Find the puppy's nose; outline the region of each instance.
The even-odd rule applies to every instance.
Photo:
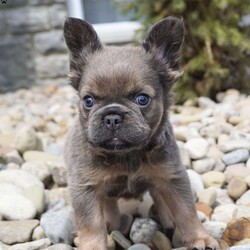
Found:
[[[104,118],[104,123],[108,129],[114,131],[118,129],[123,119],[120,115],[116,114],[109,114],[111,115],[106,115]]]

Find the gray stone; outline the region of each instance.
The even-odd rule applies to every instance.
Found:
[[[15,147],[19,152],[23,154],[25,151],[32,150],[38,150],[38,151],[43,149],[42,142],[39,136],[38,136],[33,128],[29,126],[26,126],[24,127],[18,131],[17,132],[15,139]]]
[[[149,250],[151,249],[147,246],[143,244],[136,244],[132,245],[132,246],[127,249],[129,250]]]
[[[135,243],[139,243],[143,242],[145,243],[150,242],[154,233],[159,229],[159,225],[153,220],[148,218],[146,219],[136,218],[133,223],[130,232],[130,239]]]
[[[34,41],[35,49],[41,53],[42,54],[47,54],[53,52],[64,52],[66,51],[66,47],[65,43],[63,39],[63,35],[62,31],[47,31],[49,32],[45,32],[37,33],[34,37]]]
[[[69,207],[56,211],[50,211],[43,214],[40,221],[40,224],[44,230],[46,235],[51,241],[53,244],[60,243],[65,243],[71,245],[73,242],[74,234],[73,236],[74,229],[72,219],[72,209]]]
[[[120,230],[123,235],[128,235],[132,224],[133,222],[133,216],[131,214],[125,213],[127,214],[121,214],[120,220],[121,226],[120,225]]]
[[[228,194],[232,199],[236,200],[242,196],[247,190],[247,184],[244,180],[244,179],[237,177],[235,177],[231,179],[227,187],[227,190]]]
[[[22,87],[27,87],[34,83],[35,78],[34,75],[34,66],[32,56],[32,49],[31,38],[28,34],[23,36],[17,36],[13,37],[9,36],[5,37],[1,37],[0,42],[0,55],[1,53],[0,62],[0,92],[12,91]]]
[[[22,8],[17,8],[9,10],[8,9],[7,16],[7,22],[9,26],[9,28],[12,33],[16,33],[21,34],[27,32],[34,32],[48,30],[50,27],[49,22],[49,18],[48,9],[45,7],[37,7],[39,8],[31,7],[20,7]]]
[[[21,167],[22,170],[26,171],[35,176],[42,182],[47,186],[52,182],[52,178],[50,169],[46,162],[42,161],[31,161],[29,162],[25,162]]]
[[[236,150],[235,150],[226,154],[222,157],[222,161],[227,165],[232,165],[237,163],[246,162],[249,158],[250,157],[249,152],[247,149],[238,149]]]
[[[69,245],[65,244],[55,244],[51,246],[43,250],[73,250],[74,248]]]
[[[66,18],[67,17],[67,13],[66,11],[67,7],[65,5],[61,4],[56,4],[58,5],[53,5],[50,9],[49,7],[49,12],[51,23],[53,28],[57,28],[62,29]]]
[[[46,239],[42,239],[30,242],[19,244],[14,245],[10,246],[9,250],[28,250],[26,249],[31,250],[42,250],[46,248],[51,245],[51,243],[49,239],[45,238]]]
[[[38,226],[39,222],[38,220],[22,220],[20,221],[0,221],[0,241],[7,244],[23,243],[31,240],[31,235],[34,228]]]
[[[66,169],[63,162],[61,161],[49,161],[48,164],[50,168],[52,175],[53,181],[59,185],[60,186],[66,186],[67,184],[67,176]]]
[[[153,236],[152,239],[152,243],[158,248],[156,249],[165,250],[171,250],[172,248],[170,240],[161,232],[160,231],[156,231]]]
[[[218,239],[220,239],[222,236],[227,226],[227,224],[223,222],[213,221],[207,221],[203,223],[204,228],[206,229],[209,234],[210,235],[215,238]]]
[[[202,158],[204,159],[197,160],[192,162],[193,169],[197,172],[197,173],[202,174],[209,171],[213,169],[215,165],[215,160],[211,158]]]
[[[116,230],[114,231],[112,231],[111,236],[122,248],[127,249],[132,245],[130,241],[126,238],[123,235],[120,231]]]
[[[68,56],[66,55],[50,55],[46,57],[42,56],[38,56],[35,58],[35,62],[37,74],[38,77],[42,79],[47,78],[53,78],[62,77],[66,76],[66,72],[68,72]]]
[[[178,248],[183,247],[184,245],[184,244],[181,238],[181,235],[178,229],[176,228],[175,228],[172,240],[172,243],[173,247]]]

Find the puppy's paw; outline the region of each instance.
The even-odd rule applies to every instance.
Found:
[[[220,250],[220,247],[218,243],[215,239],[208,235],[207,236],[200,238],[196,239],[192,241],[187,244],[189,250]]]

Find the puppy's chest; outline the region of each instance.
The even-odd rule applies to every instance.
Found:
[[[138,175],[131,175],[133,176],[127,175],[122,175],[112,179],[105,183],[104,188],[105,193],[110,197],[114,197],[135,198],[139,198],[145,191],[149,189],[152,184],[151,183],[150,179],[144,176]]]

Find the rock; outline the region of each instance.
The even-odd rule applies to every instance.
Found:
[[[227,153],[222,157],[222,161],[227,165],[232,165],[237,163],[246,162],[249,158],[249,151],[246,149],[238,149],[231,152]]]
[[[214,101],[207,97],[199,97],[198,100],[198,104],[200,108],[205,109],[209,108],[213,108],[217,105],[216,104]]]
[[[231,204],[235,202],[228,196],[227,191],[226,189],[216,188],[215,187],[216,194],[217,193],[216,202],[218,205]]]
[[[249,190],[243,194],[236,202],[237,205],[249,205],[250,203],[250,190]]]
[[[149,250],[151,249],[147,246],[143,244],[136,244],[132,245],[132,246],[127,249],[129,250]]]
[[[13,149],[6,153],[6,162],[9,163],[14,163],[20,165],[23,163],[23,160],[17,150]]]
[[[198,194],[198,201],[201,202],[205,203],[211,207],[212,207],[216,199],[217,194],[215,190],[213,189],[205,189],[201,191]]]
[[[141,217],[145,218],[149,217],[149,211],[153,203],[152,197],[150,196],[149,192],[146,192],[143,196],[143,200],[141,204],[140,204],[138,208],[138,212],[141,216]]]
[[[11,190],[9,193],[7,188],[5,193],[0,191],[0,212],[5,219],[10,220],[20,220],[33,219],[37,213],[36,208],[32,202],[32,201],[27,198],[22,194],[13,192]]]
[[[74,238],[73,242],[76,247],[78,247],[80,243],[80,240],[78,236]],[[108,235],[108,240],[109,242],[110,235]]]
[[[174,233],[172,239],[172,243],[173,247],[178,248],[183,247],[184,245],[184,244],[181,238],[181,235],[178,229],[176,228],[175,227]]]
[[[247,186],[246,182],[243,179],[238,177],[235,177],[231,179],[227,187],[227,191],[229,196],[233,199],[236,200],[242,196],[247,190]]]
[[[202,175],[202,179],[205,187],[222,187],[224,184],[226,179],[224,174],[218,171],[210,171]]]
[[[46,235],[51,241],[53,244],[60,243],[65,243],[71,245],[73,242],[74,234],[73,236],[74,229],[72,219],[72,210],[69,206],[65,208],[58,211],[50,211],[43,214],[40,221],[40,224],[44,231]]]
[[[227,166],[227,167],[224,173],[226,178],[226,181],[229,183],[232,178],[237,177],[244,179],[248,176],[250,176],[250,169],[247,168],[243,165],[245,164],[234,164],[236,165]]]
[[[127,249],[132,245],[130,241],[124,237],[120,231],[116,230],[114,231],[112,231],[111,236],[122,248]]]
[[[108,250],[116,250],[116,245],[115,240],[110,236],[112,235],[108,235],[107,244],[107,246]]]
[[[215,160],[210,158],[202,158],[204,159],[197,160],[192,162],[193,169],[197,172],[197,173],[202,174],[211,170],[212,170],[215,164]]]
[[[213,221],[208,221],[204,223],[203,224],[204,227],[211,236],[217,239],[220,239],[222,236],[227,226],[227,224],[223,222]]]
[[[209,220],[209,219],[203,212],[199,211],[197,211],[197,215],[199,219],[200,222],[202,223]]]
[[[246,149],[250,150],[250,142],[248,140],[242,139],[234,139],[236,140],[231,140],[225,141],[225,142],[220,144],[219,147],[220,150],[225,153],[239,149]]]
[[[121,214],[120,221],[121,225],[120,227],[120,231],[123,235],[127,236],[129,233],[131,226],[133,222],[133,216],[131,214],[125,213],[127,214]]]
[[[43,250],[73,250],[74,248],[69,245],[65,244],[55,244],[51,246]]]
[[[196,206],[196,210],[199,211],[203,212],[208,218],[210,218],[212,213],[212,208],[206,204],[201,202],[198,202],[194,205]]]
[[[32,127],[28,126],[27,126],[18,131],[15,138],[15,146],[17,150],[21,153],[23,153],[29,150],[42,150],[43,148],[41,139],[38,137],[35,131]]]
[[[36,151],[26,151],[23,155],[24,160],[27,162],[37,160],[46,161],[44,162],[51,161],[58,161],[58,157],[44,152]]]
[[[226,142],[227,141],[231,140],[230,139],[229,135],[225,134],[220,134],[218,137],[217,141],[218,145],[220,145]]]
[[[204,185],[200,175],[195,172],[194,170],[188,169],[187,172],[193,193],[197,193],[202,190],[204,189]]]
[[[217,160],[216,162],[213,170],[216,171],[223,172],[225,170],[226,166],[222,161],[223,160]]]
[[[13,184],[22,189],[22,193],[23,193],[25,197],[32,201],[35,206],[37,211],[39,214],[43,212],[45,203],[45,199],[44,186],[42,182],[39,179],[32,175],[24,171],[20,170],[6,170],[0,172],[0,183],[5,182]]]
[[[29,162],[25,162],[21,167],[22,170],[26,171],[35,176],[42,182],[47,186],[51,183],[52,179],[50,170],[48,165],[43,161],[31,161]]]
[[[220,127],[215,124],[212,124],[201,128],[200,131],[199,130],[201,136],[207,138],[212,138],[216,139],[221,133]]]
[[[223,154],[217,147],[211,146],[210,146],[207,153],[207,157],[210,158],[214,159],[215,160],[219,160],[223,155]]]
[[[248,186],[249,188],[250,186],[250,176],[248,176],[244,178],[244,180]]]
[[[186,142],[185,147],[188,151],[191,158],[194,159],[194,160],[203,158],[206,154],[207,153],[209,144],[208,143],[205,139],[201,138],[193,138],[195,139],[190,139],[190,140]]]
[[[133,223],[130,232],[130,239],[135,243],[141,243],[141,242],[145,243],[150,242],[154,233],[159,229],[159,225],[153,220],[149,218],[146,219],[136,218]]]
[[[152,239],[152,243],[156,246],[158,250],[171,250],[172,248],[170,240],[161,232],[160,231],[156,231],[153,236]]]
[[[249,217],[250,212],[250,208],[249,206],[239,205],[238,205],[235,210],[233,214],[234,219],[235,218],[248,217]]]
[[[34,228],[38,226],[39,222],[38,220],[23,220],[19,221],[0,221],[0,241],[7,244],[23,243],[31,240],[32,230],[33,232]]]
[[[187,169],[191,167],[191,159],[190,159],[188,151],[183,147],[179,147],[180,157],[181,157],[181,161],[184,167]]]
[[[235,214],[236,209],[237,211],[237,206],[234,204],[223,204],[225,205],[220,205],[215,208],[211,217],[212,222],[213,221],[217,221],[226,223],[226,224],[230,222],[233,218]]]
[[[37,226],[34,230],[32,234],[32,238],[31,236],[32,241],[39,240],[45,238],[46,238],[45,232],[44,231],[42,227],[41,226]]]
[[[66,186],[67,184],[67,175],[65,166],[62,161],[49,161],[48,164],[50,168],[52,175],[53,181],[60,186]]]
[[[234,219],[228,224],[226,229],[223,235],[222,239],[227,242],[230,247],[239,241],[248,238],[250,238],[250,223],[249,219],[245,218],[241,218],[237,219]]]
[[[64,187],[59,187],[61,188],[56,188],[49,190],[47,190],[46,195],[46,203],[50,203],[47,205],[49,206],[53,204],[54,204],[59,201],[64,200],[66,205],[69,205],[70,203],[69,191],[68,188]]]
[[[47,239],[42,239],[30,242],[19,244],[13,245],[8,249],[11,250],[28,250],[26,249],[33,250],[41,250],[46,248],[47,250],[47,247],[51,245],[51,244],[50,240],[46,238]]]

